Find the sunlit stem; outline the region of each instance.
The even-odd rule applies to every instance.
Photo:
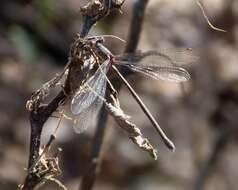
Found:
[[[138,95],[131,86],[128,82],[122,75],[116,67],[115,65],[112,65],[112,67],[115,71],[126,86],[139,105],[143,111],[149,119],[154,127],[161,137],[164,143],[170,150],[175,151],[176,148],[175,147],[174,143],[168,138],[159,125],[148,109]]]

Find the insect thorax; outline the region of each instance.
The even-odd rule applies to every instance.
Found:
[[[90,45],[87,40],[82,39],[78,37],[71,46],[70,53],[70,62],[68,79],[69,81],[71,94],[73,94],[83,85],[86,80],[92,76],[98,66],[97,61],[97,57],[92,53],[92,49]]]

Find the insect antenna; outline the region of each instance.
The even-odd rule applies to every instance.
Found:
[[[116,67],[117,66],[112,65],[112,67],[118,75],[119,77],[127,87],[130,92],[137,102],[143,111],[149,119],[154,127],[161,137],[164,143],[170,150],[175,151],[175,145],[173,143],[166,135],[157,122],[148,109],[138,95],[131,86],[128,82],[122,75]]]

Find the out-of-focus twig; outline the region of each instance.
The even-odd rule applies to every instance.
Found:
[[[97,124],[97,129],[95,136],[98,140],[95,139],[93,146],[93,152],[91,158],[91,164],[89,169],[87,173],[83,178],[82,184],[80,188],[82,190],[91,190],[95,181],[97,172],[99,167],[100,167],[100,160],[99,158],[102,146],[105,130],[106,132],[106,126],[108,114],[105,106],[104,105],[100,112],[99,122]],[[126,49],[125,50],[126,53],[134,53],[136,50],[138,44],[142,26],[146,6],[148,2],[148,0],[137,0],[134,4],[133,10],[133,14],[130,26]],[[119,91],[122,84],[123,83],[119,82],[114,84],[117,91]],[[121,72],[125,75],[128,75],[132,72],[128,72],[128,70],[124,70]],[[115,81],[119,81],[117,80],[112,80]],[[100,121],[104,121],[105,122],[100,122]],[[88,23],[91,24],[93,23]],[[133,36],[135,37],[130,37]],[[99,143],[101,144],[96,144]]]
[[[30,4],[26,6],[21,4],[17,1],[16,2],[12,1],[2,1],[0,7],[0,13],[1,23],[4,27],[8,28],[10,26],[19,26],[25,30],[31,39],[32,37],[37,43],[38,47],[40,47],[42,51],[45,51],[53,57],[57,62],[57,64],[64,64],[63,62],[67,57],[68,42],[69,42],[67,35],[58,29],[55,23],[50,23],[47,27],[47,32],[44,31],[40,25],[40,19],[39,21],[40,16],[39,12]]]
[[[98,117],[99,118],[98,121],[96,130],[93,143],[92,144],[92,148],[91,159],[90,163],[89,168],[86,174],[83,176],[81,186],[80,184],[80,189],[85,190],[89,190],[93,188],[94,182],[96,178],[97,172],[98,174],[100,160],[101,158],[103,142],[105,134],[106,129],[105,124],[107,121],[108,115],[106,110],[105,109],[105,105],[104,105],[101,110]]]
[[[129,33],[127,40],[126,48],[125,49],[125,53],[134,53],[138,45],[141,33],[145,12],[146,6],[148,2],[148,0],[137,0],[134,5],[133,12],[133,14],[130,26]]]
[[[222,90],[218,95],[219,99],[219,105],[216,110],[212,116],[212,122],[213,122],[215,126],[214,126],[218,132],[218,134],[215,141],[210,155],[206,161],[205,161],[204,165],[197,178],[194,186],[194,190],[200,190],[204,189],[204,186],[207,179],[212,172],[215,166],[222,157],[223,152],[224,152],[226,147],[233,139],[237,139],[237,133],[238,129],[237,126],[238,120],[236,116],[237,116],[238,112],[238,91],[236,87],[236,85],[237,81],[236,81],[230,85]]]
[[[198,176],[194,186],[194,190],[202,190],[204,187],[204,185],[208,176],[209,176],[212,171],[212,170],[217,163],[221,156],[220,156],[224,150],[228,142],[229,138],[231,134],[231,130],[228,129],[220,134],[217,138],[212,149],[212,151],[209,157],[203,167]]]

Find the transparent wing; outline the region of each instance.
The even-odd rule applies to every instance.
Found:
[[[195,63],[199,60],[199,53],[196,51],[190,48],[176,48],[172,49],[173,48],[169,49],[162,49],[157,52],[156,51],[149,53],[151,54],[158,58],[161,54],[162,58],[163,56],[167,56],[172,62],[174,65],[179,66],[187,65]]]
[[[126,66],[133,71],[139,72],[148,76],[152,78],[157,79],[165,80],[173,82],[182,82],[186,81],[190,79],[190,76],[188,72],[184,69],[180,67],[179,66],[179,65],[188,64],[194,62],[198,59],[197,56],[192,54],[192,50],[190,49],[175,49],[177,50],[170,51],[158,52],[152,51],[144,53],[131,54],[127,54],[123,56],[117,58],[116,64],[123,66]]]
[[[141,73],[150,77],[154,79],[167,80],[165,81],[176,82],[182,82],[186,81],[190,79],[190,75],[185,69],[177,67],[159,67],[147,66],[143,66],[125,65],[133,71]]]
[[[95,125],[96,124],[96,120],[99,112],[103,104],[103,101],[99,98],[97,97],[93,103],[89,107],[84,110],[78,115],[74,115],[73,118],[73,127],[75,132],[78,133],[83,133],[87,128]]]
[[[71,110],[73,114],[77,115],[81,113],[83,111],[91,106],[94,102],[98,96],[104,97],[105,92],[106,88],[106,82],[105,74],[107,73],[109,66],[109,60],[106,60],[96,71],[94,75],[89,79],[83,87],[78,90],[75,95],[72,99],[71,104]]]
[[[176,66],[178,67],[180,66],[192,64],[197,62],[199,58],[199,54],[196,51],[189,48],[178,48],[174,49],[164,49],[157,51],[149,51],[144,53],[126,54],[117,57],[118,62],[130,62],[135,64],[155,66],[168,67]]]

